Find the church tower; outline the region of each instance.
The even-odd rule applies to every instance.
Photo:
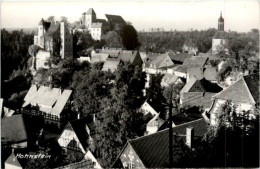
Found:
[[[224,20],[222,16],[222,12],[221,11],[220,16],[218,20],[218,30],[223,31],[224,31]]]

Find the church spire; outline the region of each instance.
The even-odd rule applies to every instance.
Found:
[[[221,10],[220,16],[218,20],[218,30],[224,31],[224,20],[222,16],[222,12]]]

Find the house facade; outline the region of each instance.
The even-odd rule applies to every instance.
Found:
[[[91,160],[94,167],[92,168],[102,168],[95,157],[92,152],[96,151],[95,150],[94,137],[95,137],[94,132],[95,122],[95,118],[93,117],[85,117],[80,119],[79,119],[68,122],[65,127],[58,139],[58,142],[61,147],[66,150],[69,150],[77,152],[84,154],[84,159],[87,160]]]
[[[235,111],[239,117],[240,116],[241,116],[248,112],[247,117],[249,120],[253,118],[255,118],[254,111],[255,108],[258,103],[259,105],[259,85],[260,87],[259,78],[259,74],[253,74],[245,76],[244,76],[228,87],[222,91],[213,96],[214,101],[214,105],[212,107],[210,111],[210,124],[215,127],[218,123],[218,117],[219,113],[223,113],[224,112],[219,112],[223,106],[224,105],[228,102],[230,102],[231,106],[235,106]]]
[[[28,92],[27,93],[24,99],[24,103],[22,106],[21,112],[25,114],[29,114],[35,116],[43,116],[44,118],[45,124],[56,127],[59,129],[63,127],[67,122],[67,121],[75,118],[74,115],[71,110],[71,104],[72,106],[71,98],[72,90],[66,90],[68,89],[63,90],[59,88],[53,88],[44,86],[40,86],[32,85]]]

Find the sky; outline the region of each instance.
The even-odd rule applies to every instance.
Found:
[[[89,8],[93,8],[97,15],[97,18],[105,19],[105,14],[121,15],[126,21],[130,21],[138,31],[144,30],[148,30],[151,28],[164,28],[164,30],[188,30],[193,29],[202,30],[210,28],[217,28],[217,21],[222,10],[222,15],[225,20],[225,30],[229,30],[241,32],[246,32],[254,28],[259,28],[259,4],[258,0],[177,0],[166,0],[158,1],[154,0],[146,1],[94,1],[79,1],[73,2],[70,0],[64,1],[46,1],[42,2],[15,1],[10,0],[1,2],[1,28],[36,28],[41,18],[47,19],[50,16],[54,16],[58,19],[62,16],[66,16],[70,23],[80,19],[83,12],[86,12]]]

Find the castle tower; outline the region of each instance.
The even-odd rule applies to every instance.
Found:
[[[43,38],[45,31],[44,33],[44,28],[45,22],[42,18],[38,25],[38,40],[37,45],[43,48],[44,46]]]
[[[61,43],[60,54],[62,59],[66,58],[67,57],[72,57],[73,55],[73,37],[67,26],[64,22],[60,22],[60,35]]]
[[[89,8],[89,9],[86,14],[85,17],[86,15],[85,20],[85,25],[88,30],[90,30],[91,26],[92,23],[96,21],[96,14],[93,8]]]
[[[220,16],[218,20],[218,30],[224,31],[224,20],[222,16],[222,12],[221,11]]]

